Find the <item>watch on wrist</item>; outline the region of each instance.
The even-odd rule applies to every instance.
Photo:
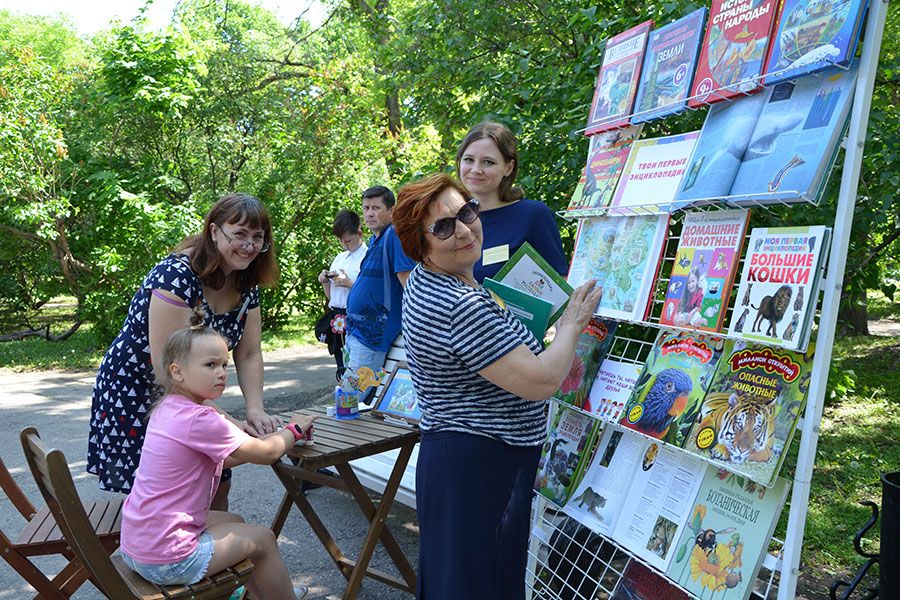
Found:
[[[285,427],[285,429],[289,430],[292,434],[294,438],[294,443],[302,439],[303,439],[304,435],[302,431],[299,426],[295,423],[288,423]]]

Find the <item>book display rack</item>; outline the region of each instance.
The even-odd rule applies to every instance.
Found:
[[[815,348],[805,407],[797,426],[799,451],[794,469],[783,474],[792,483],[784,510],[788,511],[783,540],[772,536],[755,581],[750,586],[754,598],[786,600],[795,599],[815,455],[834,338],[872,94],[888,3],[884,0],[871,0],[867,11],[852,105],[847,125],[842,134],[842,169],[837,206],[833,217],[830,247],[818,268],[822,271],[812,310],[816,316]],[[677,586],[673,578],[656,569],[617,540],[600,534],[567,515],[563,509],[537,494],[534,508],[526,581],[529,598],[552,600],[585,600],[614,598],[727,598],[732,581],[724,580],[719,590],[698,595]],[[834,152],[827,160],[827,172],[812,194],[786,190],[757,199],[750,195],[721,196],[687,204],[662,203],[567,210],[558,214],[568,219],[602,216],[635,216],[671,213],[675,232],[688,211],[709,211],[748,207],[755,211],[779,210],[802,203],[817,206],[839,152]],[[646,315],[642,320],[629,321],[647,334],[633,337],[622,335],[623,331],[635,331],[635,327],[620,327],[605,358],[642,366],[654,349],[653,337],[660,328],[694,332],[694,328],[660,325],[667,287],[678,257],[679,235],[668,237]],[[635,567],[648,571],[660,582],[651,596],[633,595],[626,583]],[[736,300],[725,308],[724,327],[708,335],[727,340],[740,337],[728,330]],[[765,85],[766,78],[778,79],[778,74],[797,65],[755,77],[751,83]],[[716,463],[680,448],[675,450],[698,460]],[[728,533],[703,531],[700,535],[719,534],[719,546]],[[695,110],[679,99],[679,110]],[[605,427],[626,431],[622,425],[607,423]],[[591,123],[593,128],[602,127],[602,119]],[[626,434],[649,437],[629,429]],[[625,116],[626,123],[642,112]],[[821,73],[810,73],[803,77],[822,77]],[[743,257],[736,266],[739,274],[743,266]],[[622,123],[623,115],[615,115],[614,121]],[[833,66],[848,68],[846,61]]]

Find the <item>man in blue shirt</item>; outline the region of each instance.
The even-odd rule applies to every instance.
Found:
[[[364,191],[362,197],[364,221],[373,234],[368,243],[368,251],[362,262],[359,275],[351,288],[347,302],[348,319],[346,345],[349,354],[348,373],[357,373],[360,367],[367,366],[377,373],[382,367],[388,350],[401,328],[402,295],[406,280],[415,263],[404,254],[392,225],[392,214],[395,198],[391,190],[383,186],[374,186]]]

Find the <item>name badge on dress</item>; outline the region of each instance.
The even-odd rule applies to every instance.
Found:
[[[492,247],[483,251],[482,265],[484,266],[507,261],[509,258],[509,244],[504,244],[504,245]]]

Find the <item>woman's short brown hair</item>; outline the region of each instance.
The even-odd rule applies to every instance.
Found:
[[[459,146],[456,158],[456,168],[459,175],[461,161],[467,147],[472,143],[480,139],[487,138],[494,142],[506,162],[512,162],[513,166],[511,172],[501,180],[498,192],[501,202],[511,202],[524,198],[524,192],[521,187],[513,185],[515,181],[518,169],[518,161],[517,144],[515,136],[505,125],[490,121],[484,121],[471,128]]]
[[[258,254],[246,269],[235,272],[236,289],[243,294],[257,286],[268,287],[276,282],[278,273],[269,214],[262,202],[255,197],[245,193],[233,193],[225,196],[216,202],[206,215],[201,234],[188,237],[179,244],[175,252],[190,249],[191,266],[203,284],[213,289],[219,289],[224,285],[225,277],[221,269],[221,257],[212,236],[211,226],[214,222],[220,230],[224,224],[236,224],[261,229],[264,233],[264,239],[271,245],[267,252]]]
[[[399,191],[396,205],[393,210],[393,224],[395,232],[400,240],[404,253],[415,262],[423,262],[428,250],[428,245],[425,235],[425,223],[428,218],[430,206],[441,193],[448,188],[452,188],[459,192],[467,202],[471,198],[471,194],[462,183],[446,173],[437,173],[414,182],[404,185]]]

